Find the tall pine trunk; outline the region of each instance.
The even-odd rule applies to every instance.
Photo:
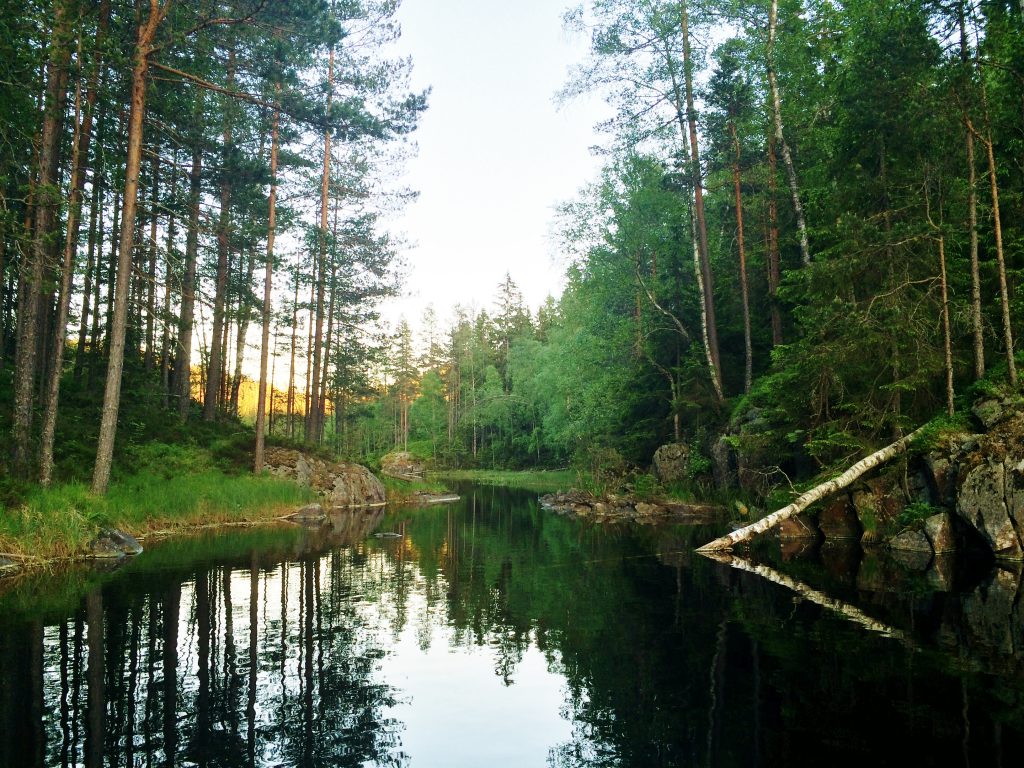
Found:
[[[171,299],[173,280],[172,276],[175,259],[176,218],[172,207],[168,215],[166,242],[163,307],[161,315],[162,325],[160,355],[161,379],[164,409],[170,408],[170,350],[171,342],[170,333]],[[172,168],[167,199],[175,201],[177,193],[178,163],[177,150],[175,147],[172,157]]]
[[[331,142],[331,131],[329,126],[325,129],[324,140],[324,154],[320,206],[320,228],[318,244],[318,281],[316,303],[315,331],[312,350],[313,360],[309,386],[311,391],[309,406],[307,413],[305,438],[307,442],[315,442],[320,432],[320,399],[319,384],[323,335],[325,293],[324,288],[327,232],[328,228],[328,203],[330,172]],[[326,113],[330,115],[333,100],[334,50],[332,46],[329,55]]]
[[[239,400],[242,381],[246,337],[251,320],[253,307],[248,297],[248,292],[243,286],[251,286],[256,260],[256,254],[251,252],[242,279],[238,300],[238,324],[236,336],[234,368],[231,380],[230,401],[230,412],[236,417],[239,412]]]
[[[82,311],[80,317],[74,372],[76,380],[80,378],[85,355],[90,316],[93,285],[94,280],[98,280],[98,272],[96,254],[102,247],[96,248],[102,241],[102,234],[99,230],[99,217],[102,200],[101,192],[103,181],[100,159],[103,155],[96,151],[92,176],[92,183],[86,267],[84,277]],[[105,114],[101,112],[97,121],[97,130],[98,142],[102,143]]]
[[[198,134],[201,129],[197,127],[193,140],[189,185],[188,211],[189,217],[186,238],[185,263],[181,289],[181,303],[175,357],[175,383],[173,389],[178,399],[178,414],[183,421],[187,419],[191,400],[191,366],[195,303],[202,169],[202,141]],[[196,95],[199,101],[193,118],[198,121],[202,114],[202,90]]]
[[[232,156],[232,118],[227,100],[225,102],[222,162],[220,188],[220,216],[217,232],[217,263],[211,341],[202,418],[212,422],[216,416],[222,381],[225,345],[223,337],[225,328],[226,301],[230,239],[232,183],[230,174],[227,166]],[[234,86],[234,51],[231,50],[228,59],[227,86],[229,90]]]
[[[105,494],[108,488],[118,416],[128,310],[128,298],[142,147],[149,56],[156,31],[168,8],[170,0],[161,7],[159,0],[149,0],[149,14],[140,24],[133,59],[132,81],[125,181],[113,323],[110,334],[110,353],[92,489],[95,494]]]
[[[110,14],[110,0],[105,0],[101,5],[95,41],[97,59],[90,73],[84,107],[81,107],[80,84],[76,90],[76,122],[73,146],[67,221],[53,347],[53,353],[41,439],[40,482],[44,487],[52,482],[54,442],[67,330],[67,324],[81,221],[82,200],[92,133],[93,116],[98,95],[100,71],[103,65],[102,53]],[[83,318],[87,315],[88,299],[88,280],[83,300]]]
[[[60,183],[58,172],[72,34],[71,0],[59,0],[55,3],[53,24],[46,68],[46,84],[38,158],[38,172],[33,198],[34,224],[31,246],[23,262],[19,295],[22,299],[15,362],[13,430],[13,467],[15,472],[23,477],[28,476],[31,462],[31,440],[38,352],[40,344],[39,330],[43,319],[42,303],[46,257],[57,234],[60,199]]]
[[[254,458],[254,471],[257,475],[262,471],[264,456],[264,431],[267,389],[267,375],[270,334],[273,266],[276,229],[276,207],[277,173],[279,126],[279,110],[275,109],[272,121],[271,134],[270,185],[268,205],[268,230],[264,282],[264,291],[262,311],[262,331],[260,353],[260,372],[255,424],[256,442]],[[280,85],[275,88],[276,94],[280,94]]]
[[[160,170],[159,155],[154,146],[151,171],[150,222],[147,277],[145,287],[146,309],[146,323],[144,365],[147,374],[153,370],[155,363],[155,333],[156,291],[158,215],[159,195],[159,178]]]
[[[979,253],[977,209],[977,172],[975,159],[974,134],[971,128],[965,129],[965,143],[968,178],[968,217],[971,287],[971,317],[975,380],[983,379],[985,372],[984,335],[983,327]],[[961,60],[966,76],[970,75],[970,57],[964,8],[961,4],[958,10],[958,23],[960,35],[960,52]]]

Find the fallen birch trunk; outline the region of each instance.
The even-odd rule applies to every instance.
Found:
[[[696,550],[700,552],[705,552],[729,550],[735,545],[769,529],[781,522],[799,514],[811,505],[844,489],[870,470],[888,461],[904,451],[909,443],[922,432],[921,427],[893,443],[862,459],[837,477],[818,485],[801,495],[793,502],[756,522],[710,542]]]

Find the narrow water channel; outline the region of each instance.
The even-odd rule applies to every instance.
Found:
[[[423,509],[340,515],[323,529],[254,530],[161,543],[120,569],[36,575],[0,586],[0,766],[582,766],[1009,765],[1020,752],[1024,730],[1024,623],[1018,613],[1018,575],[1005,569],[941,592],[912,580],[871,590],[850,580],[844,597],[898,630],[899,638],[878,633],[764,578],[695,556],[692,549],[715,533],[691,527],[599,527],[541,512],[532,493],[464,486],[462,502]],[[836,582],[818,558],[789,567],[790,578]]]

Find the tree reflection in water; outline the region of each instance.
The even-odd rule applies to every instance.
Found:
[[[0,765],[290,766],[521,765],[524,748],[555,766],[624,766],[860,764],[994,764],[1021,747],[1022,696],[1017,592],[1020,586],[1002,571],[964,595],[867,592],[843,597],[914,639],[903,644],[870,632],[763,579],[691,555],[709,533],[680,526],[658,529],[595,527],[543,513],[529,494],[466,488],[461,504],[413,511],[337,514],[322,529],[242,534],[162,544],[117,572],[26,580],[0,596]],[[532,711],[494,708],[489,699],[511,699],[517,691],[536,696]],[[423,752],[423,732],[432,730],[433,751]],[[399,533],[398,538],[374,538],[373,530]]]

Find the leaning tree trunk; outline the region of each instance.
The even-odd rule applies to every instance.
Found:
[[[982,99],[987,127],[987,135],[982,135],[974,127],[969,118],[966,120],[968,128],[985,145],[987,156],[994,232],[996,251],[998,279],[1003,331],[1008,370],[1008,376],[1011,386],[1015,387],[1017,383],[1017,376],[1014,353],[1014,345],[1011,320],[1000,210],[1000,200],[993,144],[984,90]]]
[[[117,425],[124,354],[129,288],[141,159],[149,55],[157,28],[168,10],[169,0],[161,7],[159,0],[150,0],[148,17],[140,23],[134,55],[124,192],[118,264],[118,273],[115,292],[113,320],[110,335],[110,353],[96,459],[92,484],[93,493],[104,495],[108,487]]]
[[[799,236],[802,262],[806,265],[810,264],[811,258],[807,228],[795,167],[789,147],[784,137],[781,113],[781,102],[774,62],[774,52],[777,22],[778,0],[771,0],[769,15],[768,40],[766,68],[770,94],[775,140],[781,152],[787,175]]]
[[[811,505],[846,488],[867,472],[904,452],[909,443],[923,431],[922,427],[859,461],[837,477],[820,484],[798,497],[795,501],[754,523],[715,540],[697,549],[698,552],[729,550],[735,545],[763,532],[784,521],[801,513]]]

